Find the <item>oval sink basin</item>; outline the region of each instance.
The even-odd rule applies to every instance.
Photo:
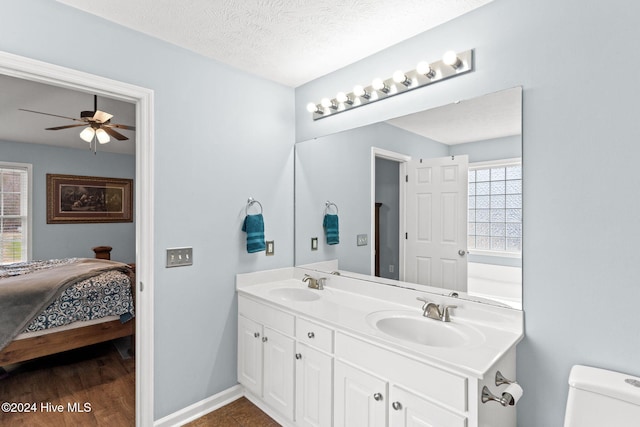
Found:
[[[482,340],[482,333],[468,326],[450,322],[442,322],[437,320],[425,318],[420,313],[408,312],[377,312],[368,316],[369,323],[379,331],[391,337],[416,344],[434,347],[459,347],[476,343]]]
[[[320,298],[320,293],[325,291],[315,291],[310,289],[304,288],[278,288],[270,291],[269,292],[270,295],[276,298],[287,301],[312,301],[316,300]]]

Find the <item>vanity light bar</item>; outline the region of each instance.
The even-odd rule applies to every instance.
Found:
[[[474,70],[474,54],[472,49],[459,53],[449,51],[444,54],[443,59],[432,63],[420,62],[415,69],[405,72],[399,70],[394,73],[392,77],[384,80],[377,78],[368,86],[355,86],[351,93],[340,92],[334,99],[325,98],[318,104],[312,102],[307,105],[307,111],[311,113],[314,121],[327,117],[403,93],[470,72]]]

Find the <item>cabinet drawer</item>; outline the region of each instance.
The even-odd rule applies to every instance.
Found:
[[[461,412],[467,411],[467,399],[468,383],[466,377],[447,372],[422,362],[396,353],[392,351],[347,335],[336,333],[335,356],[339,358],[385,378],[391,382],[401,384],[410,389],[418,391],[425,396]]]
[[[333,353],[333,330],[314,322],[298,317],[296,320],[296,339],[301,342],[329,353]]]
[[[266,326],[281,332],[289,336],[294,336],[294,331],[295,317],[291,314],[279,310],[255,301],[249,298],[239,295],[238,300],[238,312],[242,315]]]

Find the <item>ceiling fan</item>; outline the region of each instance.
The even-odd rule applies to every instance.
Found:
[[[82,111],[79,118],[75,118],[21,108],[18,110],[62,118],[80,122],[82,123],[47,128],[44,130],[58,130],[86,126],[80,133],[80,138],[92,145],[95,153],[96,149],[96,140],[101,144],[109,143],[111,137],[120,140],[129,140],[126,136],[115,130],[114,128],[135,131],[135,127],[127,125],[111,123],[112,114],[101,111],[97,109],[97,95],[94,95],[94,111]]]

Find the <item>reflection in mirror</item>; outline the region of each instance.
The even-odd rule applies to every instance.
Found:
[[[338,269],[342,275],[447,295],[454,291],[462,298],[521,309],[522,282],[521,278],[522,218],[521,134],[522,88],[517,87],[296,144],[295,187],[295,264],[326,272]],[[338,212],[338,244],[328,244],[323,224],[328,202],[334,203]]]

